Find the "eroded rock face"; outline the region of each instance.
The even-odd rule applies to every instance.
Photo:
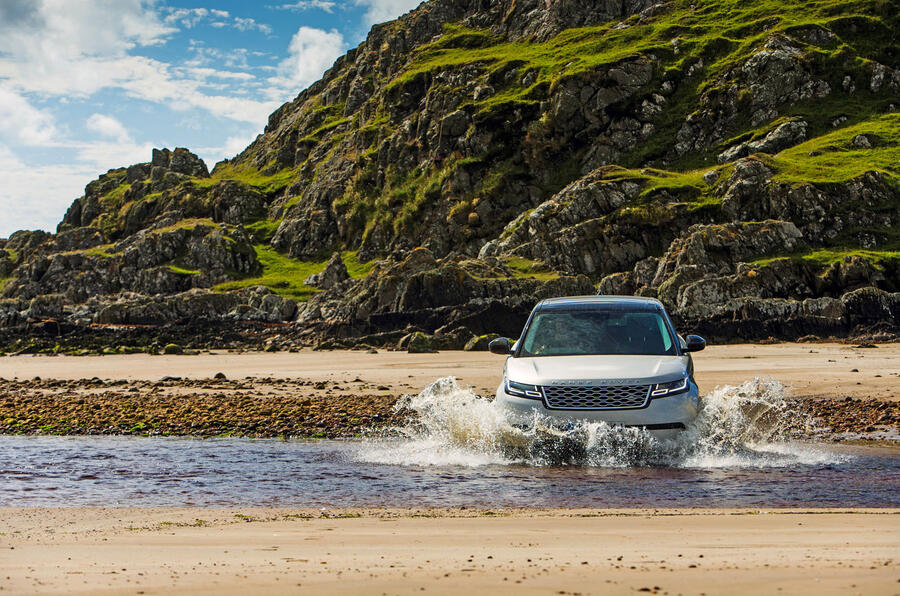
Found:
[[[171,189],[188,180],[209,177],[209,172],[203,160],[185,148],[177,148],[173,151],[166,149],[153,149],[151,162],[134,165],[109,171],[87,185],[84,196],[74,201],[58,227],[59,233],[79,227],[98,226],[103,223],[99,218],[112,207],[124,206],[142,199],[149,194],[162,192]],[[133,226],[135,231],[141,228]],[[142,220],[140,224],[148,223]]]
[[[677,315],[677,323],[681,328],[693,330],[715,341],[726,341],[735,337],[760,338],[776,337],[799,338],[806,336],[816,336],[820,337],[869,334],[886,338],[896,334],[896,323],[900,314],[900,293],[890,293],[870,287],[848,292],[839,298],[826,297],[799,299],[782,298],[770,299],[751,297],[730,300],[714,313],[700,317]]]
[[[781,125],[759,140],[741,143],[730,148],[718,156],[718,163],[724,164],[757,152],[774,153],[795,145],[805,140],[808,124],[803,121],[791,121]]]
[[[370,275],[358,282],[347,281],[313,297],[299,311],[298,322],[308,324],[325,324],[350,330],[359,335],[374,333],[411,326],[432,333],[464,326],[473,333],[486,333],[495,327],[515,336],[534,304],[546,297],[592,293],[594,288],[585,276],[564,276],[548,282],[515,277],[511,271],[497,263],[456,258],[438,260],[425,248],[413,250],[403,261],[379,263]]]
[[[782,37],[772,37],[747,61],[727,74],[724,78],[730,84],[705,92],[701,97],[699,109],[688,116],[678,133],[675,148],[679,154],[703,150],[723,142],[727,137],[728,128],[745,109],[750,112],[752,126],[759,126],[778,117],[782,109],[795,103],[828,96],[832,90],[829,84],[810,70],[804,58],[804,52],[789,39]],[[773,149],[799,135],[798,125],[792,125],[770,140],[768,146]],[[735,148],[735,155],[729,157],[734,159],[753,152],[747,147],[739,150]],[[754,149],[761,152],[767,149]]]
[[[305,283],[310,286],[316,287],[322,289],[329,289],[350,278],[346,266],[341,257],[340,253],[334,253],[323,271],[319,273],[311,275],[305,279]]]
[[[194,177],[209,177],[209,172],[203,160],[185,148],[176,148],[173,152],[166,149],[154,149],[152,153],[151,168],[151,177],[154,168],[160,168],[164,171],[169,171]]]
[[[206,287],[259,271],[261,265],[243,229],[200,223],[192,226],[179,222],[142,231],[115,244],[57,252],[57,243],[53,241],[37,249],[39,254],[25,262],[15,270],[15,278],[3,290],[3,296],[27,298],[54,293],[64,294],[73,303],[82,302],[93,296],[113,294],[124,291],[150,295],[179,293],[191,288]]]
[[[614,213],[635,198],[641,189],[636,182],[608,183],[603,180],[606,173],[602,170],[597,170],[567,187],[532,211],[524,213],[508,224],[497,240],[487,243],[480,252],[481,257],[508,254],[543,261],[562,271],[594,275],[633,266],[635,262],[647,256],[647,241],[643,234],[657,234],[657,232],[633,226],[624,227],[604,218]]]
[[[252,287],[237,292],[225,293],[216,293],[201,289],[190,290],[181,294],[149,296],[136,294],[124,294],[112,299],[102,297],[90,300],[74,312],[74,316],[91,323],[121,325],[161,325],[181,320],[214,320],[257,321],[273,323],[291,320],[296,312],[296,305],[292,300],[282,297],[263,287]]]
[[[900,213],[897,207],[897,192],[887,182],[883,174],[875,171],[868,172],[844,184],[819,186],[811,184],[796,185],[781,183],[774,179],[774,172],[761,162],[751,158],[736,161],[731,177],[718,189],[722,199],[722,212],[733,220],[756,220],[769,217],[777,219],[793,221],[805,235],[818,241],[833,240],[849,229],[884,229],[885,233],[868,238],[862,235],[856,237],[861,247],[876,246],[887,241],[886,230],[897,223]]]

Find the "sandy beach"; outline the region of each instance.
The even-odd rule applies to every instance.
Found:
[[[813,511],[755,510],[553,510],[472,512],[465,510],[416,510],[112,509],[4,509],[0,510],[0,589],[3,593],[130,594],[164,594],[174,591],[208,594],[287,593],[332,594],[490,594],[508,592],[535,594],[801,594],[897,594],[900,577],[896,561],[900,546],[900,510]]]
[[[66,508],[5,507],[0,512],[0,593],[161,594],[175,591],[205,594],[287,593],[404,594],[491,594],[514,590],[531,594],[761,594],[900,594],[897,554],[900,550],[900,509],[728,509],[646,510],[440,509]],[[321,405],[320,419],[330,424],[367,396],[385,413],[399,394],[416,392],[439,377],[452,375],[481,394],[491,394],[504,360],[491,354],[454,352],[427,354],[302,351],[298,353],[207,353],[194,356],[0,357],[6,406],[62,392],[71,403],[105,400],[111,404],[131,393],[165,403],[199,395],[222,401],[236,395],[265,404],[302,399]],[[795,398],[839,404],[852,397],[860,407],[845,416],[853,418],[875,403],[894,405],[900,398],[898,343],[866,348],[840,344],[715,345],[695,356],[698,379],[704,391],[765,375],[783,382]],[[212,377],[221,371],[227,378],[216,385]]]
[[[229,378],[258,377],[290,377],[317,380],[331,379],[346,382],[355,378],[390,387],[392,391],[420,388],[440,377],[453,376],[480,391],[493,393],[503,369],[503,357],[485,352],[442,352],[435,354],[411,354],[387,351],[371,354],[360,351],[303,351],[295,353],[284,352],[204,353],[194,356],[152,356],[145,354],[98,356],[23,356],[0,358],[0,379],[29,379],[37,376],[56,379],[78,379],[96,377],[103,379],[157,380],[167,376],[202,379],[223,371]],[[694,355],[697,381],[705,391],[719,385],[735,385],[758,375],[772,376],[791,388],[796,396],[835,396],[874,397],[900,399],[899,367],[900,344],[880,344],[875,348],[860,348],[853,344],[825,343],[713,345]]]
[[[102,379],[157,380],[167,376],[197,379],[210,378],[220,371],[232,379],[251,377],[289,377],[315,381],[328,380],[347,382],[357,378],[385,387],[391,392],[417,390],[440,377],[453,376],[482,393],[493,393],[502,373],[504,357],[484,352],[447,351],[434,354],[411,354],[388,351],[371,354],[360,351],[320,351],[304,350],[296,353],[247,352],[243,353],[215,352],[192,356],[150,355],[145,354],[90,356],[21,356],[0,358],[0,379],[30,379],[36,376],[64,380],[98,377]],[[884,399],[900,399],[900,343],[880,344],[874,348],[860,348],[853,344],[827,343],[713,345],[694,355],[697,381],[705,392],[719,385],[735,385],[759,375],[773,377],[790,387],[794,396],[836,397],[876,397]]]

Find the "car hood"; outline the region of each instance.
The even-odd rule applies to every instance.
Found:
[[[636,384],[665,382],[681,378],[685,375],[688,365],[688,356],[612,355],[592,355],[590,356],[556,356],[508,358],[506,366],[506,378],[519,382],[540,385],[563,384],[586,381],[599,384]]]

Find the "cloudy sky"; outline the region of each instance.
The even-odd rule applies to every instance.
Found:
[[[285,0],[184,2],[177,0],[0,0],[0,238],[20,229],[54,229],[72,200],[81,195],[85,184],[107,169],[150,160],[151,147],[188,147],[203,157],[211,168],[216,161],[238,154],[263,128],[269,113],[320,77],[339,55],[360,42],[372,24],[389,20],[415,7],[422,0]]]

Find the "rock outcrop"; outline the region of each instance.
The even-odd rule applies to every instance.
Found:
[[[335,253],[328,262],[324,270],[319,273],[313,274],[306,278],[304,283],[309,286],[322,289],[329,289],[349,279],[350,278],[346,266],[341,257],[340,253]]]
[[[717,2],[542,0],[430,0],[395,21],[378,25],[315,83],[272,113],[262,134],[240,154],[212,169],[187,149],[154,150],[150,161],[109,171],[88,185],[53,234],[22,231],[0,243],[0,326],[25,333],[49,320],[72,333],[97,325],[181,325],[194,316],[215,324],[258,325],[281,338],[264,345],[386,345],[415,337],[434,349],[461,348],[474,338],[494,333],[516,335],[532,305],[543,297],[597,292],[657,296],[680,323],[721,340],[781,337],[899,334],[895,296],[900,289],[900,146],[899,14],[884,2],[821,6],[789,0],[777,10],[750,4],[740,14]]]

